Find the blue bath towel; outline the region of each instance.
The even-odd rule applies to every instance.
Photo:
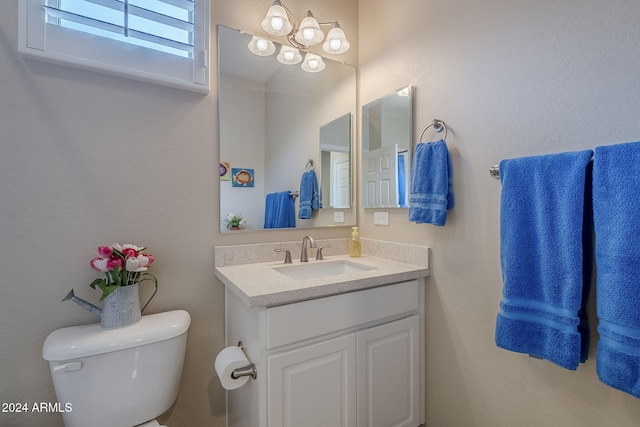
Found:
[[[448,150],[444,139],[434,142],[417,144],[413,158],[411,173],[409,204],[409,221],[420,223],[428,223],[439,226],[444,226],[447,218],[447,210],[454,208],[454,198],[452,186],[452,170]]]
[[[310,170],[303,173],[301,180],[299,194],[299,212],[298,217],[301,219],[311,219],[312,211],[320,209],[319,189],[317,179],[314,170]]]
[[[290,228],[295,227],[295,210],[293,198],[288,190],[283,192],[271,193],[266,196],[264,228]]]
[[[593,201],[596,248],[595,254],[597,267],[596,286],[599,341],[597,351],[597,373],[603,383],[640,398],[640,142],[636,142],[595,148],[593,175]]]
[[[564,368],[574,370],[587,359],[588,343],[588,332],[585,308],[591,272],[591,238],[592,232],[591,209],[585,209],[585,204],[590,207],[590,159],[593,152],[589,151],[556,154],[501,161],[500,174],[502,185],[500,225],[501,249],[501,263],[504,286],[496,327],[495,340],[498,347],[548,360]]]

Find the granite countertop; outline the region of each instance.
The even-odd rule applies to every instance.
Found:
[[[274,267],[286,267],[283,260],[235,265],[217,266],[215,270],[216,277],[220,280],[249,307],[265,307],[284,304],[358,290],[420,278],[430,275],[430,270],[428,266],[411,264],[371,255],[364,254],[359,258],[351,258],[345,254],[325,256],[325,261],[310,260],[309,265],[316,263],[323,263],[342,260],[371,267],[371,269],[357,272],[302,280],[292,278],[275,270]],[[295,259],[292,266],[304,264]]]

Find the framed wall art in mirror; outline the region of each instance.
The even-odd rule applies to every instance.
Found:
[[[351,154],[353,137],[352,118],[356,111],[356,72],[354,67],[325,58],[323,71],[313,73],[302,70],[301,63],[287,66],[276,59],[283,45],[269,41],[275,49],[271,55],[259,56],[249,51],[249,44],[256,43],[253,35],[218,25],[220,166],[220,216],[222,221],[230,212],[246,217],[246,223],[241,229],[248,230],[295,227],[303,228],[356,225],[356,210],[353,203]],[[307,187],[302,182],[303,175],[311,171],[315,174],[317,206],[308,218],[301,218],[299,205],[307,200]],[[251,186],[233,187],[226,171],[231,168],[253,169]],[[220,230],[227,231],[226,225],[221,221]],[[334,177],[343,177],[340,183],[335,182]],[[292,206],[284,194],[291,195]],[[335,222],[334,218],[342,218],[345,222]]]
[[[412,87],[410,85],[399,89],[362,107],[362,202],[364,208],[386,207],[404,208],[408,207],[408,194],[411,162],[412,140]]]

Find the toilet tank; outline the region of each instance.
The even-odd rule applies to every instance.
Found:
[[[54,331],[46,338],[43,348],[43,356],[49,363],[58,402],[66,411],[62,413],[66,427],[131,427],[153,419],[167,411],[174,402],[178,394],[186,347],[187,333],[191,319],[189,313],[182,309],[168,312],[146,315],[135,325],[113,330],[105,330],[98,324],[70,327]]]

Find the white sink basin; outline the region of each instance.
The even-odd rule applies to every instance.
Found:
[[[291,266],[274,267],[274,270],[291,278],[300,280],[313,279],[323,277],[355,273],[374,269],[376,268],[343,260],[337,261],[326,261],[312,262]]]

